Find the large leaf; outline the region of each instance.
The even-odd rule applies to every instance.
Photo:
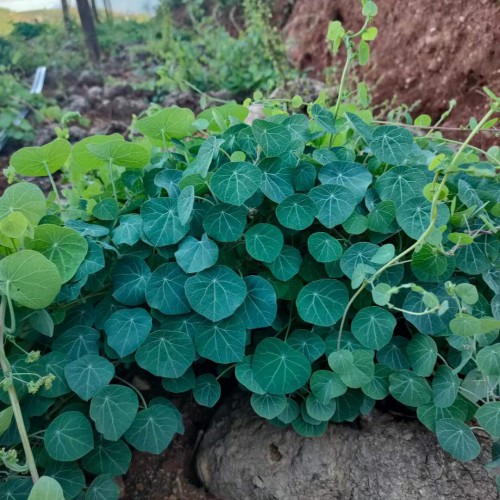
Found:
[[[408,345],[407,350],[408,357],[411,363],[413,371],[419,376],[428,377],[433,373],[437,358],[437,348],[436,343],[430,336],[420,333],[415,334]]]
[[[457,397],[460,385],[460,379],[451,368],[445,365],[440,365],[434,376],[432,383],[433,403],[436,407],[445,408],[451,406],[455,401]]]
[[[223,165],[215,172],[210,181],[212,191],[219,200],[232,205],[240,206],[258,190],[260,184],[262,175],[260,169],[251,163],[245,162],[231,162]]]
[[[284,342],[276,338],[266,338],[258,344],[253,358],[252,369],[256,380],[263,390],[272,394],[286,394],[294,392],[305,384],[309,379],[311,372],[310,362],[305,355],[297,351]]]
[[[300,316],[304,321],[320,326],[333,326],[342,316],[349,299],[346,287],[339,281],[328,279],[321,279],[308,284],[300,292],[297,298],[297,308]]]
[[[277,157],[289,149],[292,141],[291,135],[288,129],[282,125],[268,121],[258,119],[253,121],[252,128],[256,141],[262,148],[265,155],[271,157]]]
[[[92,143],[88,144],[87,148],[90,153],[95,156],[103,162],[127,168],[141,168],[148,164],[149,160],[149,151],[141,145],[120,140],[111,140],[101,143]]]
[[[60,138],[42,146],[22,148],[12,155],[10,162],[18,174],[25,176],[37,177],[46,176],[53,173],[62,168],[69,156],[71,151],[71,144],[66,140]]]
[[[418,239],[430,225],[431,219],[431,204],[423,195],[405,200],[397,211],[396,217],[399,224],[405,233],[413,239]],[[437,206],[437,219],[435,225],[438,228],[448,223],[450,213],[448,207],[442,203]]]
[[[259,276],[248,276],[244,278],[247,288],[247,294],[242,304],[237,310],[235,315],[241,318],[246,328],[251,329],[262,328],[271,326],[277,314],[277,300],[276,293],[273,286],[266,280]]]
[[[264,195],[274,202],[279,203],[283,201],[287,197],[293,194],[294,190],[292,182],[292,169],[285,165],[281,158],[264,158],[258,165],[262,171],[262,179],[260,188]]]
[[[137,396],[131,388],[120,385],[108,385],[98,391],[92,399],[90,407],[90,415],[95,424],[97,430],[102,434],[104,438],[110,441],[117,441],[130,427],[136,416],[139,405]]]
[[[427,381],[423,378],[408,370],[403,370],[393,373],[390,377],[390,385],[389,389],[392,396],[400,402],[408,406],[417,407],[430,402],[432,398],[432,391]]]
[[[41,476],[32,488],[27,500],[64,500],[64,495],[63,490],[59,482],[51,477],[45,476]]]
[[[193,130],[193,123],[195,119],[193,112],[189,109],[185,108],[171,107],[158,112],[152,116],[140,119],[136,123],[137,130],[152,140],[157,144],[163,145],[172,139],[182,139],[190,134]]]
[[[112,313],[106,321],[104,325],[108,343],[117,353],[120,357],[124,357],[134,352],[141,346],[148,336],[152,328],[152,319],[149,313],[143,308],[134,308],[130,309],[121,309]]]
[[[278,416],[286,409],[287,399],[284,395],[263,394],[262,395],[253,393],[250,400],[251,405],[256,414],[267,419],[272,419]]]
[[[394,167],[379,177],[376,182],[376,188],[378,193],[382,200],[390,200],[394,202],[399,207],[404,201],[417,196],[422,196],[424,187],[427,182],[427,177],[425,172],[420,169],[411,167]]]
[[[207,322],[195,332],[195,340],[196,350],[201,356],[217,363],[225,364],[239,362],[243,359],[246,344],[247,332],[243,321],[237,316],[233,316],[215,323]]]
[[[469,461],[474,459],[480,454],[480,445],[470,428],[464,423],[456,419],[450,418],[445,418],[438,421],[436,425],[436,432],[439,443],[442,447],[456,459],[462,461]]]
[[[125,256],[117,263],[113,271],[113,297],[119,302],[125,305],[132,306],[140,305],[145,301],[146,295],[146,291],[151,274],[151,272],[144,260],[136,256]]]
[[[309,252],[316,261],[324,263],[336,261],[341,257],[343,249],[338,240],[327,233],[323,232],[318,232],[310,235],[307,242]]]
[[[90,327],[82,325],[77,325],[70,328],[55,339],[51,347],[56,351],[67,354],[68,359],[74,360],[88,354],[93,354],[97,355],[99,351],[99,345],[100,335],[98,331]]]
[[[310,198],[315,202],[318,210],[316,216],[319,221],[326,227],[330,229],[346,221],[354,211],[356,204],[353,192],[347,188],[339,185],[323,185],[312,188],[309,194]]]
[[[203,221],[203,226],[209,236],[220,242],[230,242],[237,241],[242,235],[246,226],[247,216],[247,210],[243,207],[238,207],[221,203],[211,208],[206,214]]]
[[[333,398],[339,397],[347,391],[347,387],[338,374],[328,370],[318,370],[313,373],[310,380],[310,385],[312,393],[323,403],[327,403]]]
[[[125,439],[135,448],[140,451],[158,454],[165,450],[170,443],[178,427],[177,417],[174,409],[165,405],[154,405],[138,413],[135,418],[132,424],[125,434]]]
[[[81,398],[86,401],[92,398],[99,390],[107,385],[114,376],[115,372],[113,364],[105,358],[95,355],[85,355],[71,362],[66,365],[64,371],[67,382],[70,388]]]
[[[179,245],[178,249],[175,253],[175,257],[177,262],[184,272],[189,273],[197,273],[213,266],[217,261],[219,254],[219,250],[217,244],[208,238],[207,234],[205,232],[199,240],[191,236],[186,236]]]
[[[70,500],[78,496],[85,486],[85,477],[83,472],[75,462],[63,462],[51,461],[51,463],[45,468],[44,473],[48,476],[58,481],[63,490],[65,500]]]
[[[289,196],[279,204],[276,210],[276,215],[280,223],[285,227],[296,230],[302,230],[308,227],[313,223],[317,210],[315,202],[308,196],[304,194],[295,194],[290,196]]]
[[[239,383],[245,387],[252,392],[263,395],[265,392],[260,386],[257,382],[253,373],[252,367],[253,355],[246,355],[242,361],[236,364],[235,371],[235,376]]]
[[[193,394],[195,401],[199,404],[210,408],[214,406],[220,398],[221,394],[221,387],[217,379],[211,374],[204,374],[196,378],[196,384],[193,390]]]
[[[33,239],[25,241],[25,248],[33,250],[41,253],[57,267],[63,283],[68,281],[72,278],[87,255],[88,247],[87,240],[77,232],[71,229],[50,224],[44,224],[35,228]]]
[[[121,439],[115,442],[101,439],[96,442],[93,450],[82,459],[82,467],[88,472],[95,475],[103,474],[122,475],[126,473],[129,467],[132,457],[129,447]]]
[[[245,243],[248,253],[255,259],[263,262],[270,263],[276,259],[282,250],[284,239],[282,232],[275,226],[267,223],[259,223],[249,229],[245,235]]]
[[[111,475],[100,475],[93,480],[90,484],[85,497],[85,500],[117,500],[120,496],[120,489],[118,485],[114,479]]]
[[[47,428],[44,438],[45,447],[50,457],[61,462],[75,461],[81,458],[93,449],[93,434],[91,425],[88,419],[81,413],[77,411],[67,411],[54,419]]]
[[[369,145],[376,157],[382,162],[395,165],[401,164],[409,157],[412,152],[413,138],[412,134],[407,130],[401,127],[391,126],[380,126],[373,131]]]
[[[299,273],[302,261],[302,257],[299,250],[289,245],[284,245],[280,253],[276,259],[267,266],[276,278],[285,282],[289,280]]]
[[[136,361],[142,368],[157,376],[175,378],[183,375],[190,366],[194,360],[195,354],[195,350],[190,336],[185,332],[179,331],[157,330],[150,334],[146,342],[141,345],[136,353]]]
[[[218,321],[232,315],[243,302],[246,296],[247,290],[246,284],[241,277],[232,270],[225,266],[217,265],[188,278],[185,285],[185,290],[186,296],[193,309],[203,316],[213,321]]]
[[[487,403],[479,408],[476,413],[475,416],[482,428],[491,435],[494,439],[498,439],[500,436],[500,402],[497,401]]]
[[[166,315],[184,314],[190,312],[191,308],[185,293],[184,288],[188,277],[176,263],[168,263],[160,266],[154,270],[149,279],[146,291],[146,300],[149,306],[158,310]]]
[[[0,262],[0,290],[2,294],[10,296],[11,299],[20,305],[32,309],[41,309],[46,307],[51,304],[59,292],[62,282],[60,275],[56,266],[43,255],[33,250],[22,250],[3,258]]]
[[[182,224],[178,211],[177,200],[170,198],[159,198],[149,200],[144,203],[141,208],[141,214],[143,221],[143,229],[144,233],[152,245],[159,247],[174,244],[180,241],[188,232],[190,226]]]
[[[351,327],[352,332],[359,342],[364,346],[370,349],[374,349],[378,350],[387,345],[392,337],[394,329],[396,325],[396,320],[391,313],[380,307],[365,307],[357,313],[352,322]]]
[[[372,181],[372,175],[364,165],[353,162],[343,162],[335,161],[325,165],[319,172],[318,177],[322,184],[326,184],[339,185],[347,188],[353,193],[356,203],[360,203],[363,199]]]
[[[0,220],[13,212],[19,212],[29,221],[32,226],[36,226],[40,220],[46,213],[46,202],[44,194],[38,186],[26,182],[22,182],[11,186],[6,189],[0,199]]]

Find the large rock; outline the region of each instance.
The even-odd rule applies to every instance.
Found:
[[[216,414],[201,443],[196,463],[199,476],[209,491],[221,500],[418,500],[492,500],[498,498],[494,480],[488,476],[483,466],[489,459],[488,443],[484,444],[480,458],[470,463],[461,463],[454,460],[437,445],[435,436],[415,420],[399,418],[376,411],[355,424],[331,425],[322,438],[301,438],[293,430],[276,428],[254,414],[248,405],[248,396],[239,395],[224,403]]]

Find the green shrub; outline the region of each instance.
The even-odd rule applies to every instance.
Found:
[[[30,40],[39,36],[46,31],[48,26],[43,23],[15,22],[12,29],[11,35],[26,40]]]
[[[268,104],[265,118],[246,125],[248,107],[234,104],[207,109],[196,117],[190,110],[174,107],[154,112],[134,122],[131,142],[118,135],[89,137],[72,146],[62,137],[42,147],[22,149],[11,157],[10,176],[49,176],[54,191],[47,199],[36,185],[22,181],[8,188],[0,199],[0,360],[4,374],[0,396],[0,458],[8,470],[46,476],[34,488],[50,489],[52,497],[76,498],[85,487],[85,474],[92,480],[85,498],[118,498],[120,492],[111,477],[126,473],[133,449],[159,454],[183,428],[181,416],[168,396],[191,392],[198,404],[212,408],[222,396],[221,377],[233,377],[247,390],[255,413],[279,426],[291,425],[301,436],[321,436],[329,423],[351,422],[389,396],[409,409],[436,435],[442,447],[458,460],[473,460],[481,449],[469,423],[474,422],[494,439],[500,438],[500,357],[499,208],[498,147],[485,152],[469,144],[478,132],[493,125],[500,99],[487,89],[491,108],[481,120],[471,122],[470,136],[457,147],[437,131],[414,135],[409,131],[430,125],[425,117],[406,127],[376,123],[370,111],[339,102],[329,110],[320,100],[306,104],[308,115],[287,113],[287,104],[300,108],[302,99]],[[32,481],[11,475],[0,487],[1,495],[27,499]],[[135,374],[160,380],[165,392],[152,399],[128,382]],[[72,187],[60,193],[51,175],[61,168]],[[355,37],[332,26],[329,35],[334,46],[339,35],[350,43]],[[361,57],[353,44],[349,64]],[[496,445],[491,467],[497,467]]]

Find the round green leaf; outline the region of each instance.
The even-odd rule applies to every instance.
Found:
[[[118,226],[114,228],[111,234],[111,238],[115,244],[120,245],[124,244],[132,246],[141,240],[141,230],[143,221],[141,216],[137,214],[128,214],[120,217]]]
[[[185,273],[197,273],[209,268],[216,264],[219,254],[219,250],[217,244],[208,238],[207,234],[203,234],[200,240],[190,236],[186,236],[179,245],[179,247],[175,254],[176,261]]]
[[[88,245],[87,240],[78,233],[71,229],[50,224],[44,224],[35,228],[33,240],[26,240],[25,247],[39,252],[56,265],[63,283],[68,281],[73,277],[86,256],[88,249]]]
[[[413,407],[417,407],[429,403],[432,398],[432,391],[427,381],[422,377],[408,370],[401,370],[390,375],[390,384],[389,388],[390,392],[394,398],[403,404]]]
[[[255,259],[267,263],[273,262],[279,255],[283,247],[284,239],[282,232],[275,226],[265,223],[258,223],[246,232],[245,237],[245,241],[247,252]]]
[[[159,454],[167,448],[178,428],[178,422],[175,410],[168,406],[159,404],[152,406],[139,412],[125,434],[125,439],[137,450],[150,453]]]
[[[41,219],[46,213],[46,200],[42,191],[37,185],[26,182],[21,182],[11,186],[6,189],[0,199],[0,220],[13,212],[19,212],[29,221],[32,226],[36,226]]]
[[[300,413],[300,408],[296,401],[290,398],[286,398],[286,404],[285,409],[276,417],[285,424],[289,424],[296,420]]]
[[[149,279],[146,291],[146,300],[149,306],[158,310],[166,315],[171,315],[184,314],[190,312],[191,308],[185,293],[185,285],[188,278],[187,274],[183,272],[179,265],[175,263],[168,263],[160,266],[154,270]]]
[[[186,235],[189,230],[189,226],[182,223],[179,214],[177,206],[177,200],[174,198],[157,198],[146,201],[141,207],[141,214],[143,222],[143,231],[149,242],[156,247],[171,245],[177,243]]]
[[[329,358],[329,362],[332,367],[336,367],[341,379],[348,388],[359,388],[369,383],[374,378],[374,369],[373,352],[364,350],[356,350],[352,352],[352,361],[348,360],[344,363],[341,364],[337,363],[335,364],[331,362],[332,354]]]
[[[308,330],[300,329],[294,331],[286,341],[291,347],[304,354],[308,359],[312,363],[324,354],[325,350],[325,344],[320,336]]]
[[[352,193],[355,199],[356,204],[362,201],[368,188],[372,182],[372,175],[369,171],[366,166],[358,163],[345,161],[334,161],[323,166],[319,172],[318,177],[321,183],[327,185],[338,185],[349,189]]]
[[[126,474],[132,458],[132,454],[128,446],[121,440],[114,442],[101,439],[96,442],[94,449],[82,459],[82,467],[88,472],[95,475],[104,474],[110,474],[114,476]]]
[[[487,403],[479,408],[476,413],[475,416],[482,428],[491,435],[494,439],[498,439],[500,436],[500,402],[496,401]]]
[[[243,358],[243,360],[236,365],[235,370],[235,375],[237,380],[245,387],[252,392],[263,395],[265,392],[258,383],[255,379],[252,368],[253,355],[248,355]]]
[[[480,454],[480,445],[472,431],[466,424],[458,420],[451,418],[445,418],[440,420],[436,424],[436,432],[439,443],[442,447],[456,459],[462,461],[469,461],[474,459]]]
[[[89,143],[87,146],[88,151],[94,156],[108,164],[120,166],[127,168],[141,168],[148,164],[150,157],[149,150],[139,144],[127,142],[122,139],[112,140],[98,143]]]
[[[81,357],[67,364],[64,369],[66,379],[69,386],[79,397],[85,401],[89,400],[102,388],[108,384],[114,376],[115,372],[114,366],[107,359],[100,356],[90,354]]]
[[[104,324],[104,328],[107,338],[108,343],[120,357],[124,357],[136,351],[144,342],[148,336],[152,328],[152,319],[149,313],[145,309],[139,308],[121,309],[112,313]]]
[[[162,381],[162,385],[165,390],[169,392],[176,393],[181,393],[186,392],[194,388],[196,383],[195,374],[191,366],[184,374],[179,377],[175,378],[164,378]]]
[[[193,395],[196,402],[201,405],[210,408],[214,406],[220,398],[221,394],[221,388],[217,379],[212,374],[204,374],[196,378],[196,384],[193,390]]]
[[[226,203],[233,205],[240,206],[256,192],[260,184],[262,175],[260,169],[256,166],[247,162],[230,162],[219,167],[210,180],[210,184],[213,192],[218,199]]]
[[[203,226],[209,236],[220,242],[233,242],[239,240],[245,230],[247,217],[247,209],[227,204],[221,203],[209,209],[204,218],[203,222]]]
[[[246,328],[249,329],[263,328],[271,326],[276,317],[277,311],[277,300],[276,293],[273,286],[266,280],[259,276],[248,276],[244,278],[247,288],[247,294],[242,304],[237,310],[235,315],[241,318]]]
[[[323,185],[312,188],[308,196],[316,203],[317,209],[316,217],[324,226],[330,229],[346,221],[354,211],[356,204],[353,192],[343,186],[335,185]]]
[[[81,458],[93,449],[94,444],[92,428],[88,419],[81,413],[77,411],[68,411],[55,418],[49,425],[45,433],[44,439],[45,447],[50,457],[56,460],[63,462],[75,461]]]
[[[184,374],[194,361],[195,351],[193,343],[190,336],[185,332],[180,331],[156,330],[148,336],[147,340],[140,346],[136,353],[135,357],[138,364],[143,368],[154,375],[162,377],[176,378]]]
[[[60,138],[42,146],[22,148],[11,156],[10,163],[19,175],[35,177],[44,177],[55,172],[61,168],[69,157],[71,150],[71,145],[67,140]]]
[[[262,179],[260,188],[264,195],[275,203],[280,203],[289,196],[293,194],[294,190],[292,182],[292,178],[293,170],[285,165],[281,158],[264,158],[258,165],[262,171]]]
[[[390,126],[378,126],[372,133],[372,139],[369,145],[375,156],[382,162],[394,165],[402,164],[412,153],[413,137],[411,133],[402,127]]]
[[[476,359],[476,363],[478,367],[485,375],[490,376],[500,376],[500,344],[495,344],[482,348],[478,353]]]
[[[324,263],[336,261],[341,257],[343,249],[337,239],[324,232],[318,232],[310,235],[307,242],[308,249],[313,258],[318,262]]]
[[[146,296],[146,291],[151,274],[150,269],[142,258],[135,256],[126,256],[119,260],[114,268],[112,277],[113,291],[113,297],[119,302],[128,306],[134,306],[142,304],[145,300]]]
[[[405,200],[398,209],[396,216],[398,223],[405,233],[411,238],[417,240],[429,226],[431,221],[431,202],[421,195],[416,197]],[[435,225],[438,228],[448,223],[450,215],[447,205],[440,203],[437,208],[437,219]]]
[[[304,354],[297,351],[281,340],[274,338],[266,338],[258,344],[252,362],[252,369],[256,380],[263,390],[271,394],[284,394],[291,393],[303,386],[308,380],[311,373],[311,368],[310,363]]]
[[[375,186],[380,197],[383,201],[388,200],[393,201],[398,208],[404,201],[417,196],[422,196],[424,187],[428,182],[426,172],[417,168],[397,166],[386,172],[377,179]]]
[[[135,123],[138,131],[149,138],[154,140],[157,145],[165,146],[165,142],[174,139],[183,139],[192,133],[195,119],[193,112],[187,108],[172,107],[162,110],[148,117],[142,118]]]
[[[297,306],[298,312],[302,320],[315,325],[322,326],[333,326],[342,316],[349,299],[346,287],[339,281],[328,279],[321,279],[308,284],[302,288],[297,298]]]
[[[247,291],[246,285],[241,277],[228,267],[218,265],[203,271],[194,276],[187,278],[185,285],[185,294],[192,308],[198,313],[214,322],[223,319],[232,315],[245,299]]]
[[[193,210],[195,197],[195,190],[193,186],[189,185],[182,189],[177,199],[177,208],[180,222],[183,226],[187,224],[189,220]]]
[[[98,355],[99,351],[99,345],[100,335],[98,331],[93,328],[81,325],[77,325],[69,329],[55,339],[52,345],[53,350],[67,354],[68,360],[74,360],[88,354]]]
[[[92,399],[90,407],[90,416],[95,424],[97,431],[101,433],[106,440],[113,441],[117,441],[130,427],[136,416],[139,405],[137,396],[131,388],[119,385],[108,385],[98,391]]]
[[[427,377],[433,373],[437,358],[437,347],[435,341],[428,335],[418,333],[413,336],[408,345],[407,350],[407,354],[413,370],[418,376]]]
[[[310,389],[320,402],[326,404],[332,399],[341,396],[347,391],[347,387],[338,374],[327,370],[318,370],[313,373],[310,380]]]
[[[195,344],[197,352],[202,356],[217,363],[226,364],[236,362],[240,362],[244,356],[247,334],[245,326],[242,320],[237,316],[233,316],[215,323],[207,322],[196,331],[195,336]]]
[[[319,421],[329,421],[335,412],[336,407],[336,403],[334,399],[333,399],[326,403],[324,403],[317,398],[314,394],[309,394],[306,400],[306,406],[308,414],[313,418]]]
[[[251,405],[256,414],[263,418],[265,418],[269,420],[275,418],[285,410],[287,405],[287,399],[285,395],[261,394],[253,393],[250,400]]]
[[[20,238],[26,233],[29,223],[25,216],[22,213],[14,211],[7,215],[2,219],[0,221],[0,233],[5,236],[9,238],[15,239]]]
[[[351,325],[352,332],[358,341],[364,346],[370,349],[378,350],[387,345],[392,337],[396,324],[396,320],[391,313],[379,307],[374,306],[361,309],[354,318]]]
[[[112,476],[107,474],[105,475],[101,475],[95,478],[90,485],[85,496],[85,500],[117,500],[120,496],[120,489],[118,485]]]
[[[460,385],[460,380],[451,368],[445,365],[441,365],[437,370],[434,376],[432,383],[433,404],[437,407],[444,408],[451,406],[455,401],[457,397]]]
[[[63,490],[61,486],[56,479],[46,476],[42,476],[33,487],[28,497],[28,500],[44,500],[48,499],[55,500],[64,500],[64,494]]]
[[[286,151],[290,149],[292,138],[289,131],[285,126],[265,120],[257,119],[253,121],[252,128],[256,141],[262,148],[265,155],[271,157],[278,157]]]
[[[361,265],[374,267],[374,264],[370,261],[377,253],[379,249],[378,246],[371,243],[359,242],[349,247],[344,253],[341,258],[340,263],[341,270],[347,277],[352,278],[356,269]]]
[[[51,304],[59,292],[62,282],[57,267],[44,256],[36,251],[30,250],[22,250],[3,258],[0,262],[0,293],[7,295],[15,302],[22,306],[32,309],[41,309],[46,307]]]
[[[365,395],[375,400],[381,400],[386,398],[389,394],[389,377],[392,372],[391,368],[381,363],[377,363],[375,366],[373,378],[367,383],[362,385],[361,389]]]
[[[117,219],[119,212],[119,206],[117,201],[113,198],[105,198],[96,205],[93,209],[93,215],[97,218],[104,221],[113,221]]]
[[[71,462],[63,462],[51,461],[51,463],[45,468],[44,473],[58,482],[62,488],[65,500],[70,500],[78,496],[78,495],[85,486],[85,476],[77,463]]]
[[[315,202],[308,196],[304,194],[294,194],[284,199],[276,208],[276,215],[279,222],[285,227],[296,230],[302,230],[308,227],[313,223],[317,210]]]
[[[299,273],[302,261],[302,257],[299,250],[294,247],[285,244],[282,248],[280,253],[276,259],[267,266],[276,278],[282,281],[287,281],[289,280]]]

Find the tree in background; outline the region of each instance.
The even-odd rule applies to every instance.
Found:
[[[100,22],[98,11],[95,0],[91,0],[91,5],[92,11],[94,18],[95,22],[98,23]]]
[[[94,20],[91,8],[88,0],[76,0],[78,10],[82,28],[84,33],[89,56],[94,66],[99,65],[100,55],[100,51],[96,33]]]
[[[111,4],[111,0],[103,0],[106,16],[106,20],[111,23],[113,20],[112,8]]]
[[[68,4],[67,0],[61,0],[62,9],[64,25],[65,25],[67,31],[70,32],[72,28],[71,21]]]

